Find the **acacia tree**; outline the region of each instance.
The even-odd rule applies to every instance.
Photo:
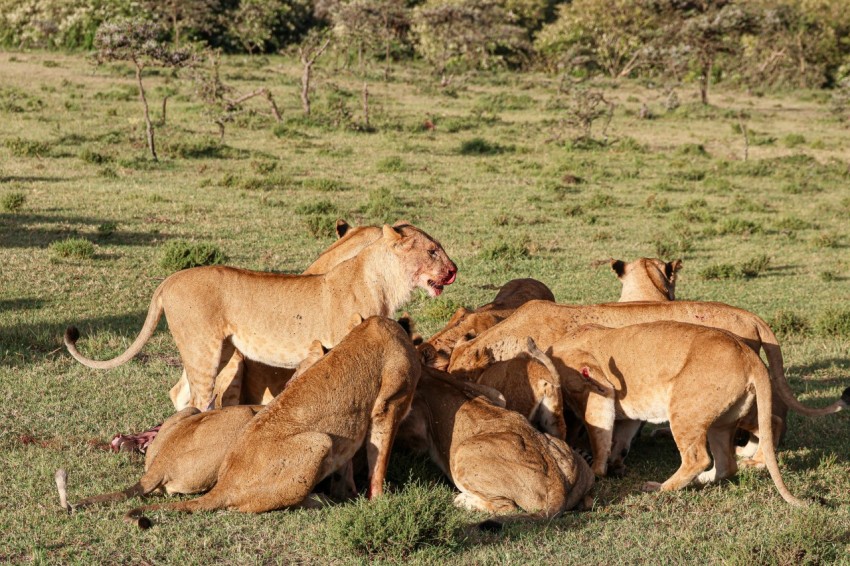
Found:
[[[392,42],[404,39],[410,27],[410,12],[403,0],[352,0],[353,1],[338,4],[332,11],[332,20],[336,31],[356,47],[358,56],[358,65],[362,70],[364,52],[374,52],[382,49],[385,62],[384,75],[388,78],[390,66]]]
[[[189,50],[169,49],[159,40],[160,32],[156,25],[150,22],[136,19],[123,19],[118,21],[104,23],[98,29],[95,37],[96,59],[98,63],[113,61],[127,61],[133,63],[140,97],[144,110],[148,148],[154,161],[158,160],[155,147],[154,130],[150,117],[149,108],[142,79],[143,70],[148,66],[171,67],[180,67],[189,63],[193,57]]]
[[[311,30],[304,39],[297,49],[302,66],[301,89],[301,95],[302,107],[305,115],[309,116],[311,111],[310,98],[310,86],[313,66],[318,59],[326,50],[331,42],[332,36],[322,31]]]

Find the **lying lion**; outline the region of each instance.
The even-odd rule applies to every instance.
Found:
[[[503,320],[521,305],[536,299],[554,301],[554,296],[546,285],[534,279],[526,278],[511,280],[502,286],[493,301],[472,311],[463,307],[458,308],[444,328],[435,334],[427,342],[435,349],[435,355],[429,355],[429,365],[441,370],[445,370],[455,344],[459,339],[470,339]]]
[[[703,326],[676,322],[662,321],[615,328],[587,324],[567,334],[552,346],[551,356],[572,399],[585,421],[591,440],[594,473],[604,476],[610,459],[624,458],[612,444],[615,429],[626,423],[668,422],[683,461],[677,472],[662,484],[651,482],[644,485],[645,490],[677,490],[695,481],[706,483],[730,477],[737,471],[733,440],[738,421],[746,415],[757,410],[762,449],[769,472],[784,500],[795,505],[806,505],[788,491],[781,478],[775,455],[770,409],[773,392],[767,369],[757,354],[729,332]],[[850,387],[844,394],[850,400]],[[714,468],[706,472],[713,459]],[[710,446],[711,458],[706,448],[706,443]],[[838,404],[846,407],[847,399]]]
[[[214,487],[206,494],[194,500],[143,507],[131,511],[126,515],[142,526],[149,524],[141,515],[145,510],[159,509],[189,512],[225,509],[256,513],[301,505],[323,478],[347,465],[359,448],[365,444],[369,471],[369,497],[381,494],[390,451],[399,422],[408,411],[421,370],[421,365],[411,341],[399,324],[383,317],[372,317],[355,328],[332,350],[296,379],[291,380],[283,392],[242,429],[224,458]]]
[[[123,490],[87,498],[72,505],[65,503],[64,486],[64,470],[57,471],[57,482],[63,507],[70,511],[102,503],[122,501],[129,498],[147,495],[155,491],[162,490],[169,494],[192,494],[207,491],[215,484],[219,468],[228,450],[243,428],[263,407],[240,405],[201,413],[198,409],[191,407],[176,413],[164,421],[158,433],[146,453],[144,474],[136,484]]]
[[[415,394],[411,411],[400,427],[398,444],[419,452],[428,452],[434,461],[461,492],[455,499],[455,504],[468,509],[500,514],[523,511],[539,518],[549,518],[581,505],[594,482],[594,475],[585,461],[574,453],[563,441],[533,429],[521,415],[494,405],[494,392],[479,385],[456,380],[443,372],[423,366],[423,372]]]
[[[643,301],[670,301],[675,300],[675,288],[678,271],[682,268],[682,260],[667,262],[654,258],[640,258],[631,262],[626,263],[621,260],[611,260],[610,264],[612,269],[622,284],[621,294],[618,302]]]
[[[557,304],[547,301],[531,301],[520,307],[508,318],[471,340],[458,342],[452,354],[449,369],[451,373],[473,380],[494,361],[510,359],[522,352],[526,338],[531,337],[544,352],[563,336],[585,324],[597,324],[616,328],[640,323],[666,320],[704,325],[725,330],[735,335],[756,352],[763,347],[767,356],[774,395],[773,400],[773,415],[779,419],[773,436],[778,439],[785,428],[785,418],[789,407],[796,412],[808,416],[820,416],[839,411],[844,407],[839,402],[817,409],[804,406],[795,398],[785,378],[781,351],[777,339],[768,325],[759,317],[745,310],[714,302],[676,301],[652,303],[610,303],[586,306]],[[741,423],[741,427],[759,436],[759,423],[751,418]],[[642,343],[639,337],[635,347],[640,348]],[[755,460],[761,460],[757,453]]]
[[[237,349],[247,358],[277,367],[294,367],[305,357],[311,341],[318,338],[327,348],[336,345],[348,331],[347,323],[354,314],[365,318],[374,315],[389,316],[406,301],[416,287],[424,288],[434,298],[455,280],[457,269],[438,242],[417,228],[406,226],[395,228],[385,225],[382,229],[382,237],[353,257],[321,275],[283,275],[216,266],[189,269],[172,274],[155,291],[144,326],[133,344],[118,357],[105,361],[95,361],[81,355],[75,344],[80,333],[72,326],[66,331],[65,343],[72,356],[86,366],[98,369],[109,369],[125,363],[138,353],[152,335],[164,311],[180,354],[190,386],[192,406],[203,410],[211,404],[217,374]]]
[[[410,413],[399,429],[398,444],[419,452],[428,452],[433,460],[461,492],[455,499],[455,504],[468,509],[498,514],[524,511],[537,517],[551,517],[580,505],[593,485],[593,474],[585,461],[578,456],[561,440],[534,430],[521,415],[493,405],[493,393],[480,385],[458,381],[433,368],[424,367]]]

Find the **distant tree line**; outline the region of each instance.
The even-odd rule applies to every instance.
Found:
[[[142,18],[157,24],[174,47],[199,42],[228,52],[273,53],[299,43],[310,31],[333,35],[335,49],[344,50],[350,64],[384,63],[388,71],[390,61],[418,57],[428,62],[439,77],[476,69],[506,68],[541,68],[577,76],[648,77],[663,82],[696,81],[704,101],[708,100],[709,84],[723,80],[751,87],[831,87],[850,77],[850,11],[847,0],[515,0],[203,0],[0,0],[0,45],[16,48],[92,49],[99,25],[122,17]]]

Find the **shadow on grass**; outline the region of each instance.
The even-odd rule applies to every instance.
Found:
[[[127,337],[128,343],[136,337],[143,325],[147,311],[136,311],[124,314],[87,318],[64,318],[59,322],[43,322],[32,324],[15,324],[0,326],[0,365],[13,365],[17,362],[26,363],[33,358],[39,358],[54,351],[65,352],[63,336],[68,325],[74,325],[80,330],[81,336],[78,346],[83,354],[98,359],[107,359],[109,355],[88,349],[86,342],[88,337],[95,333],[108,332]],[[161,319],[158,329],[165,328]]]
[[[48,182],[52,183],[61,182],[67,182],[68,178],[47,176],[0,176],[0,184],[15,182]]]
[[[68,225],[80,227],[85,226],[99,226],[113,222],[109,219],[78,216],[63,217],[38,214],[24,214],[0,213],[0,246],[9,248],[46,247],[52,242],[62,240],[79,234],[79,230]],[[169,238],[166,234],[154,232],[131,232],[118,229],[108,235],[94,235],[87,237],[95,243],[106,245],[149,245],[153,242]],[[51,223],[54,227],[42,226]],[[36,223],[40,226],[30,226]]]

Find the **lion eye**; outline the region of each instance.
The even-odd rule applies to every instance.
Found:
[[[438,254],[437,250],[436,249],[432,249],[428,252],[432,257],[436,257]]]

